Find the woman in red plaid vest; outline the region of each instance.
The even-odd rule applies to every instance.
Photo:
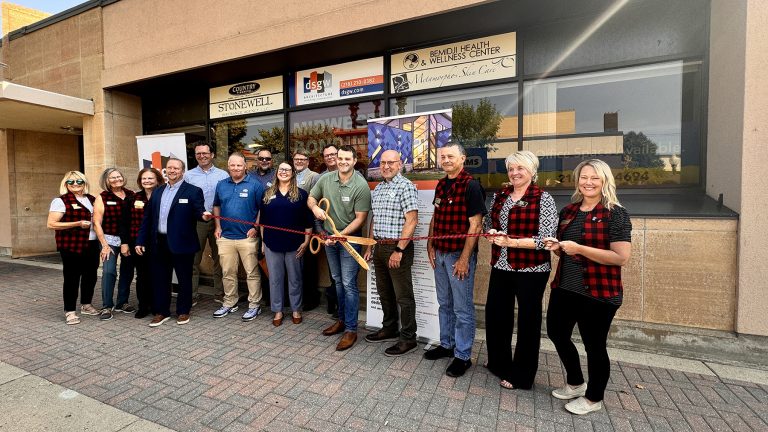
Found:
[[[52,201],[46,226],[55,231],[56,245],[62,259],[64,281],[63,291],[65,322],[70,325],[77,324],[81,321],[76,312],[76,304],[79,290],[81,305],[81,314],[97,315],[98,311],[91,303],[97,276],[99,261],[99,245],[91,222],[95,198],[88,193],[88,181],[84,174],[78,171],[69,171],[64,176],[61,182],[59,191],[61,196]]]
[[[531,389],[537,372],[541,332],[542,310],[542,299],[551,270],[550,253],[545,247],[544,239],[554,237],[558,221],[557,208],[552,196],[535,185],[539,159],[531,151],[520,151],[510,155],[505,162],[509,180],[508,185],[494,195],[490,215],[484,219],[486,231],[491,234],[500,233],[509,235],[488,238],[492,245],[491,272],[486,309],[486,328],[488,355],[487,368],[501,379],[501,386],[505,388]],[[517,323],[518,332],[514,355],[511,348],[513,330],[515,323],[515,307],[516,301],[518,310]]]
[[[631,252],[631,221],[627,212],[618,202],[615,183],[610,167],[602,160],[592,159],[580,163],[574,171],[575,192],[572,197],[572,203],[561,210],[557,238],[546,238],[547,247],[560,257],[551,292],[547,315],[547,331],[566,370],[566,385],[552,392],[554,397],[565,400],[574,399],[564,406],[569,412],[581,415],[601,409],[604,393],[610,374],[610,361],[606,350],[607,337],[613,318],[622,301],[621,267],[628,263]],[[574,327],[577,323],[587,354],[589,382],[585,382],[581,369],[578,352],[571,339]]]
[[[141,319],[152,313],[152,294],[149,275],[149,265],[147,255],[132,255],[131,251],[135,248],[139,230],[143,217],[145,208],[154,190],[165,183],[161,173],[156,168],[144,168],[138,172],[137,183],[140,191],[124,200],[120,226],[120,235],[121,243],[120,252],[124,257],[132,256],[133,262],[136,272],[136,293],[138,304],[135,318]]]
[[[122,173],[117,168],[108,168],[101,174],[100,185],[103,190],[96,200],[94,207],[94,227],[101,246],[100,256],[103,263],[102,270],[102,309],[99,314],[100,320],[110,320],[113,316],[113,311],[121,311],[125,313],[135,313],[135,308],[128,303],[130,285],[133,278],[134,266],[131,256],[122,256],[120,260],[120,279],[118,285],[117,304],[113,302],[114,287],[117,279],[117,256],[120,252],[121,242],[120,235],[120,224],[124,200],[133,195],[133,191],[125,187],[126,182]]]

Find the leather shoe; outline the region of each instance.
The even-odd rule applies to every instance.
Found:
[[[298,324],[302,323],[303,319],[303,317],[301,316],[295,317],[297,316],[292,316],[292,320],[293,324]]]
[[[354,345],[357,340],[357,332],[344,332],[344,333],[340,341],[337,345],[336,350],[341,351],[348,349]]]
[[[454,356],[454,350],[446,348],[439,344],[438,346],[424,353],[423,357],[427,360],[437,360],[441,358],[450,358]]]
[[[322,331],[322,334],[326,336],[330,336],[338,334],[343,332],[345,328],[344,323],[341,321],[336,321],[335,323]]]
[[[272,323],[274,327],[279,327],[282,323],[283,319],[282,315],[280,318],[273,318]]]
[[[384,355],[390,357],[396,357],[401,356],[410,352],[417,348],[417,342],[413,341],[399,341],[394,345],[390,347],[385,350]]]
[[[396,340],[399,336],[399,332],[396,331],[394,332],[387,331],[383,329],[378,330],[365,336],[365,340],[370,343],[379,343],[383,342]]]
[[[446,375],[454,378],[463,376],[467,370],[471,367],[472,363],[471,360],[462,360],[458,358],[454,358],[452,362],[448,367],[446,371]]]

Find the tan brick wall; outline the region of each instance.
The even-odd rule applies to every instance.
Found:
[[[232,0],[216,3],[214,8],[208,0],[123,0],[104,7],[105,86],[112,86],[192,68],[271,51],[407,20],[483,3],[486,0],[452,0],[415,2],[408,0],[373,1],[369,0],[329,0],[318,3],[309,3],[303,0]]]
[[[36,22],[51,15],[49,13],[29,8],[19,5],[3,1],[0,4],[0,8],[2,11],[2,35],[5,35],[13,31]]]

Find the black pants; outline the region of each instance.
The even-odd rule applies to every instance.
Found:
[[[574,327],[577,324],[587,355],[589,381],[585,397],[592,402],[602,401],[610,374],[610,363],[606,346],[609,329],[618,306],[583,295],[562,289],[552,289],[547,314],[547,331],[549,339],[553,342],[566,371],[566,382],[574,387],[584,383],[578,351],[571,339]]]
[[[176,315],[189,314],[191,309],[192,301],[192,273],[195,254],[174,254],[169,250],[166,236],[158,234],[157,248],[150,253],[150,269],[152,273],[153,307],[155,314],[170,316],[172,274],[175,272],[178,283],[178,294],[176,302]]]
[[[395,248],[396,244],[377,244],[374,250],[373,263],[375,268],[376,286],[383,313],[382,329],[394,333],[398,331],[398,324],[401,324],[400,333],[400,341],[414,342],[416,338],[417,327],[416,316],[416,309],[412,279],[412,268],[414,256],[414,250],[413,243],[409,243],[403,253],[399,268],[388,268],[388,261]]]
[[[488,369],[500,378],[509,382],[517,388],[530,389],[533,385],[538,367],[542,316],[542,298],[550,272],[522,272],[506,271],[493,268],[491,272],[488,296],[486,304],[486,339],[488,351]],[[511,345],[515,320],[515,305],[516,301],[518,310],[517,325],[517,341],[513,358]]]
[[[81,304],[91,304],[97,277],[97,272],[100,261],[99,257],[100,247],[98,240],[88,241],[88,247],[81,253],[76,253],[65,251],[60,251],[63,268],[63,294],[64,308],[65,312],[76,311],[77,298],[79,292]]]
[[[144,312],[154,312],[152,306],[153,299],[150,276],[149,263],[149,258],[147,254],[140,256],[136,254],[134,245],[131,245],[131,252],[136,272],[136,294],[138,302],[138,310]]]

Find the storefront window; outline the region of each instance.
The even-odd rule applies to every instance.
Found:
[[[700,148],[700,95],[700,63],[672,62],[545,79],[525,83],[524,89],[523,148],[535,152],[540,158],[539,183],[551,187],[573,187],[572,170],[582,159],[599,158],[609,163],[619,184],[641,186],[697,184],[699,180]]]
[[[217,166],[225,166],[229,154],[236,151],[242,152],[246,158],[248,169],[255,169],[256,157],[259,149],[266,148],[272,152],[274,167],[285,159],[284,128],[283,114],[222,121],[212,123],[212,141],[216,144]]]
[[[290,149],[292,153],[299,149],[307,149],[310,154],[310,169],[319,173],[326,169],[322,155],[323,147],[330,143],[337,145],[351,145],[356,148],[358,160],[355,168],[364,173],[368,166],[367,133],[368,135],[367,118],[380,118],[383,114],[380,99],[375,101],[346,104],[337,106],[293,112],[289,114],[290,124]]]
[[[503,164],[503,159],[512,152],[517,151],[518,121],[518,100],[517,83],[429,94],[399,97],[391,101],[391,113],[398,115],[428,112],[452,108],[452,138],[463,144],[467,151],[472,174],[482,182],[485,187],[497,188],[508,179]]]

